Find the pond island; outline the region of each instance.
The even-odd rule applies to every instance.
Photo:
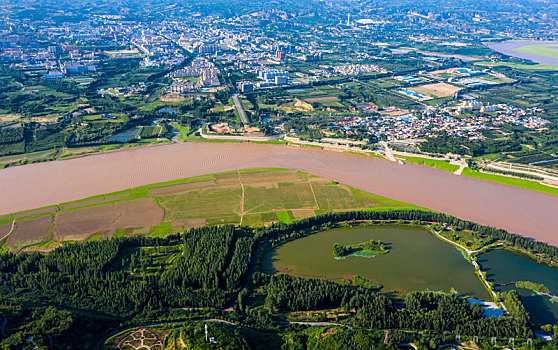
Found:
[[[385,254],[389,253],[389,246],[379,240],[373,240],[365,242],[352,245],[343,245],[336,243],[333,244],[333,256],[337,259],[344,259],[349,256],[358,256],[368,258],[372,258],[378,255]]]

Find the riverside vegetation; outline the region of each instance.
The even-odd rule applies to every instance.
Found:
[[[116,238],[106,240],[65,245],[46,254],[32,253],[0,254],[0,274],[1,312],[6,321],[6,335],[0,344],[7,349],[22,348],[29,338],[36,348],[70,349],[77,347],[89,348],[110,329],[140,323],[195,319],[202,317],[219,317],[272,334],[292,333],[293,329],[281,323],[281,318],[293,312],[332,309],[343,315],[339,322],[361,329],[392,330],[429,330],[433,337],[449,332],[472,336],[525,339],[533,336],[529,319],[518,296],[512,292],[501,295],[512,317],[500,318],[485,318],[479,305],[470,305],[460,295],[429,292],[413,292],[406,295],[403,301],[396,301],[367,287],[344,285],[330,281],[300,278],[282,274],[270,276],[253,271],[263,250],[286,240],[294,239],[329,228],[340,222],[356,223],[363,220],[396,220],[446,223],[464,229],[471,229],[484,235],[557,258],[557,248],[496,229],[478,225],[439,213],[414,210],[391,210],[328,213],[287,224],[279,223],[264,227],[251,228],[228,225],[198,228],[163,238],[145,237]],[[233,305],[236,313],[227,313],[222,310]],[[423,339],[416,334],[412,338]]]

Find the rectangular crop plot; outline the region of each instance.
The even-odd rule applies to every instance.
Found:
[[[245,190],[245,196],[244,209],[246,213],[252,213],[291,209],[312,209],[316,208],[316,204],[309,183],[305,182],[286,182],[284,183],[278,183],[276,186],[267,188],[261,187],[244,186]]]
[[[166,221],[180,221],[194,219],[207,219],[224,217],[236,213],[240,213],[242,191],[239,182],[235,186],[217,187],[208,187],[179,194],[165,195],[158,197],[158,204],[164,209]]]
[[[12,225],[13,224],[2,224],[4,225],[0,225],[0,238],[5,236],[10,232]]]
[[[301,175],[295,171],[275,171],[271,172],[258,172],[240,173],[240,177],[241,181],[244,185],[253,186],[257,186],[270,187],[279,182],[298,182],[302,181]]]
[[[355,200],[352,193],[348,187],[341,185],[337,185],[322,179],[312,179],[312,186],[320,209],[324,210],[347,209],[359,208],[361,207]]]
[[[25,220],[17,222],[15,230],[8,238],[8,246],[11,248],[22,247],[26,245],[40,242],[45,240],[48,238],[50,223],[51,225],[51,216],[44,216],[30,220]]]
[[[79,209],[61,213],[57,215],[55,231],[60,240],[82,240],[93,234],[103,232],[113,232],[117,229],[141,227],[150,227],[158,225],[162,222],[164,213],[162,209],[156,205],[153,198],[142,198],[129,201],[100,205]]]

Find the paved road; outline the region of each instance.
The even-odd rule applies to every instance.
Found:
[[[238,98],[238,94],[234,94],[232,97],[234,103],[242,123],[244,124],[248,124],[248,121],[246,115]]]
[[[397,161],[397,160],[394,155],[392,150],[389,146],[387,142],[383,141],[379,143],[383,146],[383,147],[385,151],[385,154],[388,160],[395,162]]]

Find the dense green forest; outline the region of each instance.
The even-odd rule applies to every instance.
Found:
[[[366,288],[356,288],[329,281],[317,279],[307,279],[282,274],[272,276],[266,287],[267,296],[266,304],[269,308],[284,311],[313,310],[327,308],[344,308],[346,312],[350,310],[355,310],[358,327],[376,329],[404,329],[444,331],[453,331],[463,335],[475,335],[487,337],[520,337],[525,338],[534,336],[529,327],[528,316],[524,309],[516,313],[517,318],[484,318],[482,308],[477,304],[470,305],[466,300],[455,294],[448,295],[434,292],[417,292],[409,293],[405,298],[403,307],[396,307],[391,300]]]
[[[516,152],[522,150],[521,143],[519,139],[513,137],[508,140],[493,140],[489,139],[481,141],[473,141],[463,137],[451,137],[446,135],[433,138],[427,138],[426,142],[421,143],[420,149],[425,152],[445,154],[445,153],[462,154],[468,155],[476,157],[486,154],[505,152]]]
[[[446,223],[458,229],[468,229],[496,240],[504,240],[516,246],[553,257],[558,256],[557,248],[496,229],[478,225],[439,213],[419,211],[362,212],[329,213],[288,224],[278,224],[256,228],[228,226],[198,228],[164,238],[136,237],[70,244],[58,248],[49,253],[0,253],[0,318],[6,318],[6,335],[0,343],[6,349],[20,348],[31,334],[35,345],[59,349],[72,348],[78,341],[89,347],[105,332],[120,325],[194,317],[207,312],[223,316],[222,310],[234,305],[236,312],[225,316],[247,325],[276,332],[278,326],[271,313],[341,308],[351,313],[350,323],[361,328],[428,330],[435,332],[452,331],[467,335],[526,338],[532,336],[528,317],[517,294],[503,296],[513,308],[510,312],[514,318],[483,318],[480,307],[468,304],[461,296],[426,292],[408,294],[403,302],[397,302],[366,287],[345,285],[329,281],[278,275],[271,276],[253,272],[258,257],[262,251],[286,240],[293,239],[331,227],[334,223],[359,220],[396,220]],[[252,308],[250,288],[260,288],[265,296],[264,308]]]

